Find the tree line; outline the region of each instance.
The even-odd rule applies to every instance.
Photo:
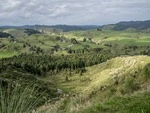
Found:
[[[47,72],[52,72],[52,74],[60,72],[62,70],[66,69],[71,70],[75,70],[85,68],[85,67],[95,65],[103,62],[114,57],[116,57],[115,56],[107,51],[103,52],[105,53],[99,52],[100,53],[95,52],[83,53],[74,54],[58,56],[52,55],[45,55],[27,54],[21,54],[21,55],[10,58],[5,59],[1,59],[0,62],[1,63],[0,67],[0,71],[5,70],[8,68],[18,68],[23,70],[29,73],[30,73],[41,76],[44,75],[46,75]]]

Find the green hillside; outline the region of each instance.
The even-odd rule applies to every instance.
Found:
[[[23,53],[28,53],[49,54],[68,54],[68,52],[72,52],[74,51],[78,52],[85,51],[90,51],[93,49],[105,49],[113,51],[117,49],[118,53],[123,54],[131,55],[144,54],[148,55],[150,50],[150,34],[148,33],[139,32],[119,31],[99,31],[95,30],[83,31],[74,31],[62,33],[54,33],[48,34],[50,33],[34,34],[29,35],[24,31],[26,30],[12,29],[7,29],[3,31],[11,34],[15,38],[5,38],[7,37],[0,38],[0,50],[1,54],[5,54],[0,56],[5,56],[6,53],[11,56]],[[133,49],[134,51],[130,50]],[[16,54],[13,53],[18,53]]]
[[[131,57],[118,57],[110,60],[101,64],[86,68],[87,72],[83,73],[82,75],[78,74],[73,75],[69,77],[69,81],[64,82],[65,78],[64,73],[59,74],[55,77],[49,77],[43,80],[48,81],[55,80],[54,83],[56,83],[59,88],[64,90],[65,91],[69,94],[67,97],[63,97],[62,99],[58,101],[54,104],[52,104],[39,108],[39,113],[41,112],[42,113],[44,109],[45,111],[46,109],[46,113],[52,112],[73,113],[105,113],[103,112],[109,113],[113,112],[115,113],[134,112],[132,111],[139,113],[142,111],[145,113],[149,110],[149,100],[146,100],[150,98],[149,94],[148,89],[150,70],[149,66],[150,62],[150,57],[146,56],[135,56]],[[145,104],[142,104],[141,99],[145,100]],[[131,108],[131,106],[135,106],[135,110]],[[144,94],[138,94],[142,92]],[[140,103],[137,106],[136,103]],[[57,108],[52,108],[55,106]],[[126,102],[128,103],[123,103]]]
[[[23,29],[16,28],[8,29],[1,29],[0,46],[0,94],[4,99],[0,98],[0,112],[5,113],[12,111],[17,111],[13,113],[26,113],[24,109],[28,109],[29,113],[33,112],[34,113],[135,113],[148,113],[149,109],[149,95],[150,57],[150,34],[142,31],[134,31],[126,30],[122,31],[104,30],[97,30],[77,31],[63,32],[59,30],[54,31],[54,29],[49,30],[48,28],[29,29],[21,28]],[[144,100],[144,105],[142,102]]]
[[[150,33],[139,32],[133,31],[135,32],[125,31],[114,31],[110,30],[102,31],[92,30],[90,31],[74,31],[67,33],[67,36],[65,37],[72,37],[70,38],[74,37],[78,39],[79,40],[83,40],[84,38],[91,39],[92,41],[101,45],[108,44],[115,44],[126,45],[131,46],[129,45],[144,46],[148,46],[150,45],[149,36],[150,38]]]
[[[145,20],[147,21],[123,21],[115,24],[111,24],[102,26],[100,26],[99,30],[113,30],[120,31],[125,30],[136,31],[140,31],[149,32],[150,24],[150,20]]]

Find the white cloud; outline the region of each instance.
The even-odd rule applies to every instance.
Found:
[[[0,0],[1,4],[0,5],[0,25],[15,25],[36,24],[103,24],[112,23],[124,20],[143,20],[150,19],[150,14],[149,16],[150,8],[150,1],[148,0],[117,0],[85,0],[33,0],[6,0],[4,1]]]

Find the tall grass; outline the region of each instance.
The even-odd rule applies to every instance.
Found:
[[[84,111],[78,112],[79,113],[150,113],[150,92],[145,93],[131,96],[117,97],[115,97],[107,100],[104,102],[100,103],[96,105],[93,105],[92,107],[82,110]]]
[[[41,99],[41,95],[38,96],[38,98],[35,98],[37,94],[35,93],[37,93],[37,89],[35,89],[34,85],[29,85],[24,87],[24,88],[22,87],[18,84],[16,84],[13,88],[11,85],[3,86],[1,83],[0,88],[0,113],[31,113],[39,103],[39,101],[37,100]]]

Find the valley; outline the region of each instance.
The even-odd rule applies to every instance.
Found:
[[[0,80],[1,84],[0,93],[1,96],[0,101],[0,112],[3,113],[78,113],[148,113],[150,110],[150,88],[149,90],[150,82],[150,33],[146,26],[139,30],[141,24],[138,24],[132,28],[122,25],[120,30],[120,23],[115,25],[111,25],[96,27],[98,26],[42,26],[0,27]]]

